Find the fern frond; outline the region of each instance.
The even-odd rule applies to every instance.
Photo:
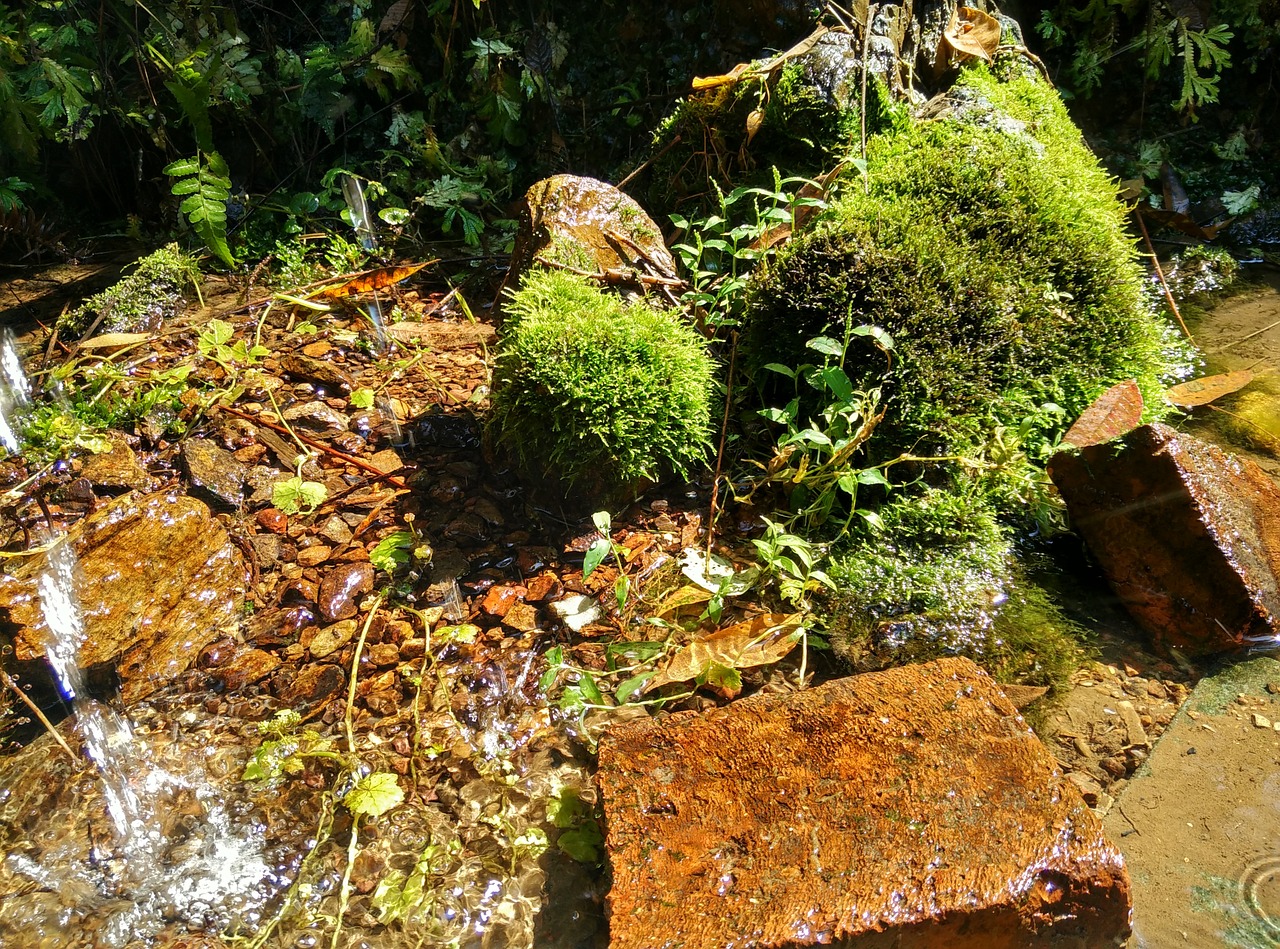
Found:
[[[193,229],[211,251],[228,266],[235,266],[235,260],[228,246],[226,236],[226,203],[230,196],[229,168],[217,152],[200,152],[193,158],[179,159],[165,167],[164,172],[175,179],[170,192],[176,196],[184,197],[180,207]]]

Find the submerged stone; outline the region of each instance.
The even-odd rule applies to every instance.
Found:
[[[231,453],[205,438],[189,438],[182,443],[181,452],[182,461],[188,475],[192,491],[208,503],[223,508],[239,508],[243,500],[248,471]]]
[[[222,627],[237,621],[245,597],[246,571],[240,554],[203,503],[176,493],[161,493],[148,496],[126,495],[79,522],[67,535],[79,561],[77,591],[87,634],[78,654],[81,668],[112,665],[121,680],[121,692],[126,701],[142,697],[191,665],[202,648],[214,639]],[[14,658],[21,663],[44,657],[47,630],[36,585],[46,561],[40,554],[0,580],[0,622],[14,626]]]
[[[600,742],[600,774],[613,885],[610,895],[612,949],[678,945],[686,949],[732,946],[800,947],[835,942],[846,946],[945,947],[1107,946],[1120,944],[1129,932],[1129,881],[1121,858],[1083,801],[993,681],[969,660],[949,659],[839,680],[793,695],[755,697],[706,714],[685,713],[613,726]]]
[[[1229,456],[1216,447],[1159,423],[1134,430],[1120,441],[1055,454],[1049,472],[1065,501],[1073,522],[1123,603],[1156,643],[1200,654],[1280,643],[1280,490],[1266,472],[1248,459]]]

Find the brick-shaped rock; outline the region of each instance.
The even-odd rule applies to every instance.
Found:
[[[613,882],[609,897],[611,949],[705,949],[837,945],[902,949],[1011,949],[1030,946],[1097,947],[1119,945],[1129,932],[1129,882],[1120,854],[1104,837],[1099,823],[994,682],[968,659],[948,659],[839,680],[786,696],[757,696],[705,714],[685,713],[613,726],[601,741],[598,780],[603,798]]]
[[[1123,603],[1155,642],[1203,654],[1275,642],[1280,630],[1280,490],[1268,474],[1248,459],[1230,457],[1214,446],[1158,423],[1136,429],[1117,442],[1083,448],[1077,453],[1058,453],[1048,469],[1067,505],[1071,519]]]

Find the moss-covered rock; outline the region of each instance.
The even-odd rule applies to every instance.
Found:
[[[1026,76],[1000,83],[985,70],[973,69],[953,91],[946,115],[877,136],[870,145],[867,181],[854,182],[817,227],[789,246],[756,282],[744,343],[748,366],[805,363],[805,341],[820,335],[843,339],[851,328],[876,324],[891,335],[896,346],[890,368],[868,337],[852,337],[845,367],[858,389],[879,388],[886,413],[867,448],[871,460],[884,460],[910,448],[937,455],[989,456],[996,434],[1016,432],[1022,444],[1051,442],[1102,390],[1126,378],[1136,378],[1153,415],[1159,413],[1171,336],[1145,303],[1133,245],[1125,232],[1125,209],[1051,88]]]
[[[138,260],[133,271],[111,287],[87,300],[78,308],[63,315],[58,322],[58,329],[64,339],[81,336],[92,328],[96,333],[153,331],[179,311],[184,285],[194,282],[199,272],[195,258],[184,252],[174,242]]]
[[[590,281],[565,272],[534,269],[509,302],[494,373],[491,433],[498,443],[509,449],[526,473],[536,480],[558,481],[580,496],[598,500],[617,500],[644,481],[682,473],[703,462],[709,444],[712,361],[700,336],[675,313],[609,294]]]

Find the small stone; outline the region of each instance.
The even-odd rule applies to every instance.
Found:
[[[367,563],[350,563],[336,567],[325,574],[318,591],[318,605],[323,616],[331,621],[353,617],[358,611],[356,598],[358,594],[368,592],[373,588],[374,576],[373,567]]]
[[[332,553],[332,549],[323,545],[314,545],[298,551],[296,562],[304,567],[311,567],[316,566],[327,561]]]
[[[341,546],[349,542],[352,538],[352,530],[340,516],[332,515],[320,527],[318,533],[335,546]]]
[[[399,650],[399,656],[401,660],[409,661],[421,658],[425,654],[426,644],[426,640],[421,638],[415,639],[407,639],[400,643]]]
[[[260,568],[273,566],[282,558],[282,539],[274,534],[255,534],[248,538]]]
[[[553,574],[548,573],[534,577],[527,581],[527,587],[526,602],[540,602],[558,597],[562,591],[559,578]]]
[[[351,376],[328,361],[307,355],[303,353],[290,353],[281,360],[281,371],[295,379],[312,383],[319,387],[332,389],[344,393],[349,392],[355,387]]]
[[[1149,680],[1146,687],[1148,695],[1154,698],[1165,700],[1169,699],[1169,691],[1163,683],[1157,680]]]
[[[218,668],[215,677],[228,692],[235,692],[250,684],[261,680],[276,670],[281,664],[281,660],[272,653],[256,648],[242,650]]]
[[[315,633],[310,644],[310,653],[314,659],[322,659],[332,654],[350,642],[354,635],[358,625],[355,620],[344,620],[322,629]]]
[[[669,516],[665,514],[661,514],[654,520],[653,525],[655,529],[661,532],[671,532],[675,530],[677,526],[675,521]]]
[[[519,587],[502,585],[493,587],[489,590],[481,604],[481,610],[489,615],[500,618],[505,616],[512,607],[518,603],[525,591]]]
[[[549,604],[551,611],[575,632],[579,632],[588,625],[604,618],[604,611],[596,600],[586,595],[574,594]]]
[[[135,454],[122,435],[112,435],[111,440],[111,450],[87,457],[81,474],[93,487],[116,492],[133,489],[146,489],[152,482],[152,478],[140,464]]]
[[[1255,727],[1268,729],[1272,728],[1272,721],[1263,715],[1258,713],[1253,713],[1252,718],[1252,722]]]
[[[369,659],[375,666],[384,667],[396,665],[400,659],[399,647],[392,643],[378,643],[371,647],[369,651]]]
[[[303,355],[315,359],[319,359],[329,353],[333,348],[329,342],[323,340],[311,343],[303,347],[301,351]]]
[[[527,603],[516,603],[508,611],[503,618],[503,625],[522,633],[530,633],[538,628],[538,612],[536,607]]]
[[[332,430],[345,431],[348,425],[347,417],[331,408],[323,402],[317,400],[289,407],[283,411],[283,419],[295,425],[305,426],[317,431],[328,431]]]
[[[1121,718],[1125,726],[1129,746],[1145,747],[1149,746],[1150,742],[1135,706],[1130,701],[1120,701],[1118,705]]]
[[[258,524],[264,529],[274,534],[286,534],[289,525],[287,515],[275,508],[266,508],[258,512],[255,517]]]
[[[1265,689],[1270,694],[1275,695],[1280,694],[1280,681],[1273,680],[1266,683]]]
[[[392,449],[384,449],[377,452],[369,459],[369,463],[380,472],[386,474],[396,471],[404,466],[404,462],[398,453]]]
[[[223,508],[239,508],[243,500],[243,493],[248,473],[247,469],[228,452],[205,438],[189,438],[182,443],[181,458],[192,488],[192,493],[216,507]]]
[[[345,672],[339,666],[318,663],[305,666],[295,675],[290,673],[274,676],[272,683],[272,691],[281,701],[288,705],[313,705],[322,699],[339,692],[344,687],[346,678]]]

